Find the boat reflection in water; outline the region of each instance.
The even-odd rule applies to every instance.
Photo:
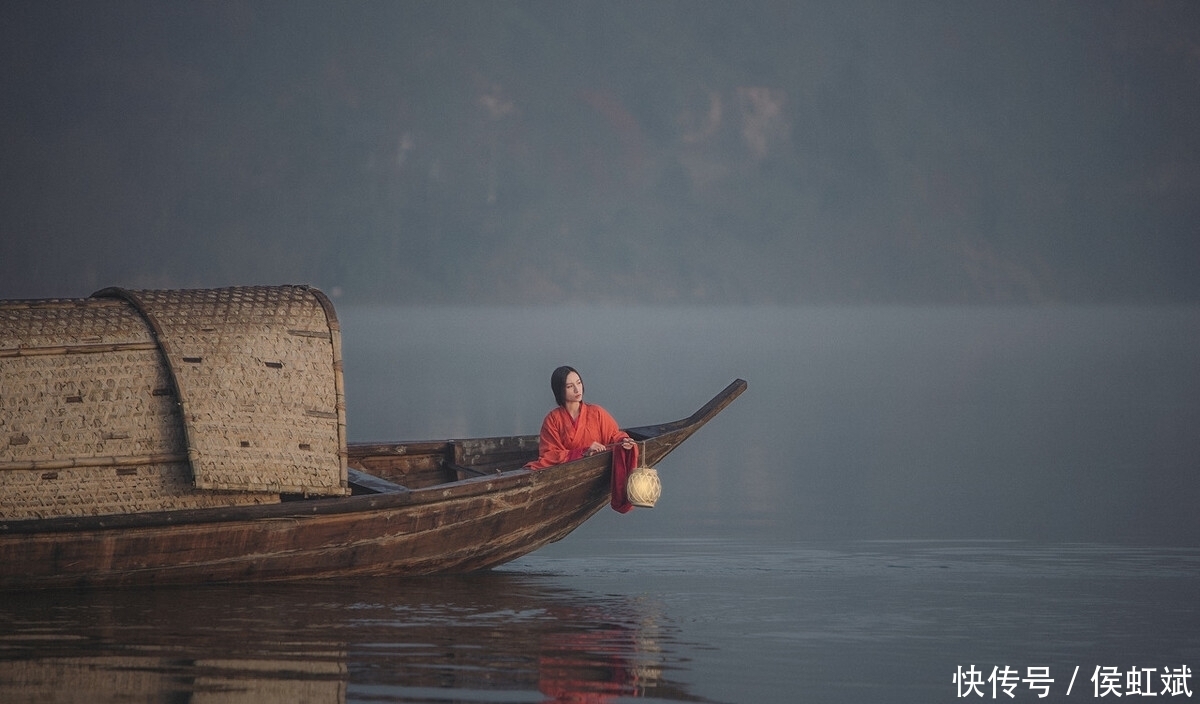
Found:
[[[698,701],[682,685],[670,683],[673,634],[654,599],[600,595],[564,589],[551,578],[535,575],[494,572],[455,577],[205,588],[7,594],[0,615],[0,701],[164,702],[168,701],[273,703],[371,701],[606,701],[611,698],[648,696],[659,700]]]

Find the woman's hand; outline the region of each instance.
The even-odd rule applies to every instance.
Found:
[[[584,456],[590,456],[614,448],[618,445],[625,449],[631,449],[636,446],[636,441],[631,438],[627,437],[619,440],[611,446],[607,446],[597,442],[593,442],[590,447],[585,450]]]

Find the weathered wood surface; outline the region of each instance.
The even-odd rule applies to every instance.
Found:
[[[610,497],[610,452],[535,472],[519,468],[532,450],[526,437],[459,441],[349,446],[351,468],[370,471],[381,481],[410,489],[342,497],[295,500],[271,505],[188,510],[109,516],[77,517],[0,523],[0,588],[13,589],[291,580],[393,574],[417,575],[470,572],[502,564],[564,537],[607,504]],[[639,440],[645,465],[657,463],[746,389],[745,381],[737,380],[691,417],[672,423],[628,429]],[[490,446],[510,468],[498,475],[448,481],[416,488],[404,478],[432,480],[439,474],[453,478],[456,460],[491,465]]]

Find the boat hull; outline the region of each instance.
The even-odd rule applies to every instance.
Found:
[[[212,582],[271,581],[395,574],[421,575],[482,570],[507,562],[567,535],[606,504],[610,492],[604,467],[590,466],[535,473],[524,470],[517,475],[489,480],[469,480],[462,486],[441,489],[449,495],[431,503],[414,502],[422,497],[405,494],[373,495],[305,502],[305,507],[274,506],[252,518],[129,526],[116,522],[110,526],[0,536],[0,554],[6,566],[0,576],[0,588],[32,588],[182,584]]]

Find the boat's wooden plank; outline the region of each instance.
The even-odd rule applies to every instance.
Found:
[[[403,486],[352,468],[348,468],[348,481],[352,487],[365,489],[374,493],[380,493],[385,494],[409,492],[408,488]]]
[[[418,456],[436,454],[444,454],[449,451],[451,441],[425,441],[421,442],[375,443],[352,443],[348,445],[348,451],[351,458],[369,456]]]
[[[508,460],[516,461],[536,458],[538,451],[538,436],[513,436],[511,437],[497,437],[459,440],[454,442],[454,463],[468,467]]]
[[[350,462],[351,467],[402,485],[414,490],[434,486],[456,480],[455,474],[444,466],[447,459],[447,455],[389,456],[383,456],[352,458]]]

